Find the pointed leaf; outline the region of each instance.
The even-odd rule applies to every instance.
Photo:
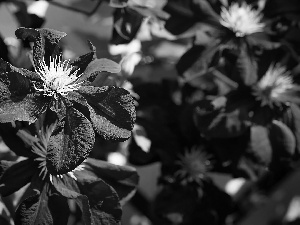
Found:
[[[5,161],[0,163],[1,164],[0,168],[4,171],[0,179],[0,194],[3,196],[7,196],[15,192],[24,186],[28,183],[29,183],[36,170],[36,168],[31,160],[26,160],[19,162],[12,165],[10,167],[6,168],[9,164]]]
[[[292,131],[295,136],[296,140],[296,147],[297,151],[296,154],[298,158],[300,155],[300,108],[295,104],[291,104],[289,108],[286,112],[284,116],[284,121],[289,127]]]
[[[30,133],[18,127],[13,123],[1,123],[0,126],[0,135],[5,143],[10,149],[12,151],[17,155],[20,156],[30,157],[34,157],[34,155],[31,151],[31,147],[33,143],[34,142],[38,141],[38,139],[30,134]]]
[[[109,86],[111,87],[106,86],[101,88],[88,86],[90,87],[82,87],[79,91],[86,99],[90,107],[91,118],[93,125],[98,133],[104,138],[110,140],[124,140],[128,139],[131,135],[131,131],[135,120],[135,108],[133,99],[129,93],[126,89]]]
[[[87,196],[79,194],[80,191],[75,180],[72,178],[67,176],[67,175],[63,177],[65,178],[63,179],[58,179],[54,176],[53,183],[53,184],[57,191],[65,197],[70,199],[74,199],[81,210],[82,214],[82,218],[84,222],[85,225],[89,225],[92,224],[91,212],[90,209],[89,202]]]
[[[130,193],[135,190],[138,184],[139,177],[136,171],[133,167],[125,166],[118,166],[104,161],[98,160],[92,158],[88,158],[84,163],[86,172],[87,170],[96,177],[100,177],[103,180],[109,185],[112,186],[117,193],[120,199],[126,198]]]
[[[122,212],[118,196],[114,189],[109,185],[102,180],[101,179],[97,179],[92,182],[91,178],[86,178],[86,174],[78,172],[76,174],[78,185],[81,191],[81,193],[87,196],[89,201],[92,217],[93,224],[114,225],[119,224],[121,218]]]
[[[82,163],[86,159],[90,152],[94,144],[95,140],[95,135],[93,130],[92,125],[86,117],[79,111],[72,107],[67,107],[66,113],[66,117],[64,127],[60,126],[55,130],[50,138],[48,145],[47,154],[46,165],[51,174],[63,174],[68,172],[74,169]]]
[[[272,146],[273,150],[273,154],[272,163],[276,170],[277,168],[278,170],[280,163],[286,164],[291,163],[291,160],[295,153],[296,147],[296,140],[291,130],[283,123],[281,121],[273,120],[272,123],[271,127],[269,129],[269,136]]]
[[[22,202],[17,209],[15,221],[16,225],[20,224],[21,225],[34,225],[43,224],[47,225],[58,224],[67,224],[68,219],[69,215],[69,209],[67,199],[60,196],[54,195],[49,196],[45,185],[41,193],[42,194],[37,193],[29,197]]]

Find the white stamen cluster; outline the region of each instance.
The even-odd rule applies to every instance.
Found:
[[[35,65],[35,70],[39,75],[43,82],[43,88],[39,88],[35,87],[37,91],[43,92],[44,95],[49,96],[53,96],[57,99],[57,94],[63,95],[63,96],[68,94],[68,92],[76,90],[81,86],[82,82],[78,82],[79,75],[76,75],[80,69],[73,71],[73,66],[71,66],[69,60],[65,60],[63,61],[61,56],[56,57],[54,58],[50,57],[50,62],[48,67],[43,59],[39,64],[40,65]]]
[[[265,25],[261,21],[263,17],[263,16],[259,10],[254,10],[251,6],[244,3],[243,2],[240,6],[238,3],[233,3],[228,9],[224,7],[222,7],[220,17],[221,15],[220,23],[231,30],[235,33],[237,37],[243,37],[243,36],[262,31]]]
[[[256,99],[261,100],[261,104],[262,106],[267,105],[272,105],[273,102],[280,101],[281,97],[286,93],[295,88],[292,77],[290,76],[290,72],[287,71],[285,67],[282,67],[278,65],[271,65],[268,69],[266,73],[260,80],[254,89],[254,94],[256,97]]]

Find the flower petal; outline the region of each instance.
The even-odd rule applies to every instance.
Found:
[[[92,125],[88,119],[80,112],[74,108],[70,107],[67,107],[66,112],[66,118],[64,123],[64,127],[60,126],[55,130],[50,138],[48,145],[47,154],[46,165],[51,174],[63,174],[69,172],[74,169],[79,165],[86,159],[92,148],[94,144],[95,139],[95,135],[93,130]]]
[[[96,49],[91,42],[88,42],[92,51],[86,54],[80,56],[74,60],[71,64],[74,68],[73,67],[73,71],[78,70],[77,74],[83,74],[89,64],[94,60],[97,58],[96,53]]]
[[[46,28],[39,29],[25,28],[18,28],[15,33],[15,34],[19,39],[28,40],[32,42],[34,42],[33,52],[33,56],[34,66],[38,66],[40,61],[44,58],[46,64],[50,64],[49,63],[50,56],[54,56],[60,54],[60,49],[58,45],[58,43],[61,39],[62,38],[66,36],[66,33]]]
[[[0,60],[0,74],[3,74],[13,72],[17,73],[24,76],[25,77],[31,80],[41,80],[39,75],[36,73],[32,71],[22,68],[18,68],[5,61],[1,59]]]
[[[84,72],[84,73],[78,80],[78,82],[84,81],[88,80],[86,79],[92,80],[101,72],[103,71],[113,73],[119,73],[121,69],[120,65],[117,63],[111,60],[104,58],[100,59],[96,59],[89,63],[89,64]]]
[[[69,216],[69,207],[67,201],[67,199],[57,195],[48,195],[46,184],[42,190],[42,194],[37,192],[24,200],[19,206],[16,213],[15,223],[18,224],[30,225],[33,224],[43,224],[47,225],[56,224],[67,224]]]
[[[4,101],[0,103],[0,121],[1,123],[12,122],[16,120],[23,121],[27,121],[31,123],[35,122],[40,115],[45,111],[47,107],[48,97],[42,95],[34,94],[28,94],[23,100],[15,102],[15,101],[9,99]]]
[[[20,162],[12,163],[5,161],[1,161],[0,164],[0,168],[2,175],[0,178],[0,192],[1,196],[6,196],[10,195],[29,183],[36,170],[36,168],[31,160],[25,160]]]
[[[131,135],[131,131],[133,127],[135,120],[135,108],[133,99],[129,93],[126,89],[109,86],[111,87],[106,86],[101,88],[88,86],[89,87],[81,87],[79,91],[86,99],[90,106],[90,117],[92,121],[93,125],[98,133],[104,138],[108,140],[124,140],[128,139]]]

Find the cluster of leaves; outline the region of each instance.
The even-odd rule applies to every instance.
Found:
[[[249,204],[254,205],[249,194],[234,200],[225,192],[216,187],[211,174],[226,174],[233,178],[241,178],[253,182],[261,192],[267,195],[273,186],[295,169],[299,158],[299,83],[298,85],[300,47],[299,42],[299,5],[297,1],[284,2],[280,1],[231,1],[195,0],[186,1],[170,0],[157,8],[144,6],[144,12],[163,11],[168,17],[158,17],[164,13],[150,13],[146,16],[137,10],[130,14],[131,7],[120,1],[113,1],[124,5],[120,12],[128,11],[114,20],[115,31],[128,41],[113,43],[128,43],[135,38],[142,19],[136,19],[138,14],[141,18],[155,18],[175,38],[186,38],[192,45],[178,61],[176,67],[179,77],[172,80],[164,80],[160,83],[133,82],[135,92],[140,96],[136,124],[129,148],[129,161],[137,165],[146,165],[155,162],[161,162],[161,175],[158,183],[163,186],[155,202],[155,210],[159,223],[170,224],[230,224],[241,219],[249,209]],[[226,12],[230,12],[230,7],[243,8],[249,7],[250,11],[255,14],[240,30],[238,22],[230,24],[230,20],[226,20]],[[242,15],[234,15],[243,22]],[[160,5],[155,1],[150,1],[155,5]],[[250,13],[245,9],[244,14]],[[126,30],[129,25],[133,28]],[[240,203],[247,200],[247,204]],[[251,30],[254,22],[255,28]]]
[[[33,64],[33,70],[18,68],[0,58],[0,78],[1,94],[0,107],[1,137],[18,159],[14,161],[0,160],[0,193],[2,197],[9,196],[25,186],[26,190],[17,207],[14,218],[16,224],[66,224],[70,214],[68,199],[73,199],[81,210],[82,219],[85,224],[119,224],[122,212],[121,207],[121,201],[125,201],[135,189],[138,182],[138,176],[134,168],[116,166],[100,160],[88,157],[93,148],[96,138],[112,141],[123,141],[129,138],[135,121],[135,109],[133,97],[125,89],[115,86],[115,82],[102,72],[116,73],[120,71],[120,65],[108,59],[97,59],[95,47],[89,42],[91,52],[77,58],[72,62],[63,60],[59,42],[66,34],[55,30],[45,29],[19,28],[16,32],[16,37],[33,43],[33,49],[30,57]]]

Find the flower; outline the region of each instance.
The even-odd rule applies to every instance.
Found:
[[[299,98],[297,98],[297,91],[299,91],[299,86],[294,84],[290,72],[286,70],[286,68],[281,66],[278,64],[272,64],[268,69],[265,74],[257,83],[253,88],[253,94],[257,100],[261,101],[261,106],[267,105],[271,107],[275,104],[276,105],[283,103],[284,104],[288,102],[295,102],[293,101],[299,102]]]
[[[222,7],[220,17],[221,15],[220,23],[224,26],[233,31],[237,37],[242,37],[253,33],[260,32],[262,31],[265,25],[261,21],[263,16],[260,12],[259,10],[254,10],[251,6],[244,3],[243,2],[240,6],[238,3],[234,3],[227,9],[224,7]]]
[[[15,67],[0,59],[0,88],[1,92],[0,103],[0,123],[12,122],[18,120],[33,123],[39,119],[49,109],[57,114],[61,128],[52,135],[56,138],[48,163],[53,165],[48,167],[53,173],[62,174],[74,169],[84,161],[93,147],[95,140],[95,132],[107,140],[124,141],[130,137],[135,119],[135,103],[129,92],[122,88],[109,85],[102,86],[106,80],[106,76],[98,80],[101,71],[116,73],[120,71],[120,65],[108,59],[96,59],[95,47],[90,42],[91,52],[81,56],[71,62],[62,58],[58,42],[67,34],[49,29],[38,29],[20,28],[15,32],[18,38],[27,39],[34,42],[32,57],[34,71]]]
[[[129,199],[138,182],[138,177],[135,169],[128,167],[123,167],[110,164],[104,161],[88,158],[78,167],[64,174],[54,174],[49,171],[47,167],[47,157],[53,144],[51,135],[54,125],[44,126],[34,135],[30,134],[24,129],[19,130],[7,124],[5,124],[7,130],[17,143],[26,143],[30,146],[24,150],[25,146],[16,146],[12,149],[16,154],[20,153],[18,148],[22,147],[24,156],[21,161],[0,161],[0,196],[7,196],[15,192],[29,183],[30,184],[24,197],[16,210],[15,219],[15,224],[67,224],[69,213],[68,199],[74,199],[82,212],[82,219],[84,224],[106,224],[105,221],[109,221],[113,224],[118,224],[121,218],[121,208],[120,201]]]
[[[184,184],[191,182],[195,182],[201,185],[201,181],[205,178],[205,175],[207,172],[211,167],[211,163],[208,158],[210,158],[208,156],[203,150],[196,147],[194,147],[189,151],[185,151],[183,155],[179,155],[179,159],[176,163],[181,167],[177,172],[176,170],[175,176],[179,177],[182,181],[183,185]]]
[[[50,66],[46,65],[45,61],[43,60],[40,62],[39,66],[35,68],[36,72],[40,77],[43,82],[43,88],[39,89],[40,88],[34,88],[38,91],[42,91],[44,95],[49,96],[54,96],[55,99],[58,99],[60,95],[65,97],[70,92],[78,90],[83,82],[84,81],[78,82],[79,75],[77,75],[79,69],[75,70],[73,66],[70,66],[68,60],[63,61],[61,56],[57,56],[53,59],[50,55]]]

